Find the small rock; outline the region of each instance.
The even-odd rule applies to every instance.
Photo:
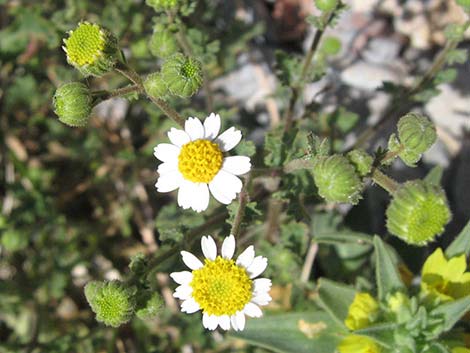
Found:
[[[341,75],[341,79],[345,84],[368,91],[372,91],[382,86],[382,82],[389,81],[397,83],[401,80],[398,74],[392,70],[383,66],[374,64],[370,64],[360,60],[359,62],[355,63],[344,70]]]
[[[368,43],[368,47],[366,49],[362,54],[365,60],[372,63],[379,64],[389,63],[397,58],[401,47],[401,43],[391,38],[374,38]]]

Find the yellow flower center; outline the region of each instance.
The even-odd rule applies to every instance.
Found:
[[[233,260],[228,260],[219,256],[214,260],[206,259],[203,267],[193,271],[193,278],[190,284],[193,290],[192,295],[194,299],[205,313],[218,316],[225,315],[232,315],[243,308],[250,301],[252,294],[252,281],[244,268],[236,265]]]
[[[178,159],[178,167],[184,178],[193,182],[209,183],[219,171],[222,165],[223,155],[217,143],[215,143],[208,140],[200,139],[186,144],[182,146]]]
[[[85,22],[82,22],[75,30],[70,32],[70,36],[65,42],[66,51],[69,61],[79,66],[83,66],[87,64],[93,64],[101,54],[105,46],[105,40],[104,35],[98,25]]]

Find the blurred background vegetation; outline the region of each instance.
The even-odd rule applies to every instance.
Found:
[[[131,66],[141,73],[149,73],[159,65],[148,49],[148,41],[159,16],[141,0],[90,1],[80,0],[52,1],[0,0],[0,352],[265,352],[238,341],[226,340],[219,334],[206,334],[197,315],[178,315],[178,304],[171,296],[171,284],[166,273],[182,266],[177,258],[172,258],[159,268],[152,286],[163,294],[166,305],[154,320],[144,321],[137,319],[117,329],[104,327],[96,322],[83,294],[83,287],[89,280],[122,278],[126,275],[130,258],[138,253],[153,254],[181,240],[184,232],[210,221],[217,233],[226,236],[229,226],[225,210],[212,203],[210,217],[178,209],[168,194],[157,194],[154,187],[157,163],[152,154],[154,145],[166,140],[165,132],[172,124],[149,102],[131,97],[104,102],[97,107],[87,128],[71,129],[58,121],[51,108],[51,98],[56,87],[66,82],[83,78],[67,64],[60,42],[81,19],[96,22],[110,29],[118,37]],[[213,83],[212,101],[201,93],[189,101],[174,98],[169,103],[184,116],[206,117],[213,109],[226,121],[234,119],[251,141],[239,147],[247,154],[255,154],[269,127],[278,123],[278,108],[286,105],[285,87],[279,86],[268,92],[282,59],[276,67],[274,51],[280,49],[292,56],[302,53],[302,43],[310,34],[306,19],[310,5],[303,1],[227,1],[200,0],[193,13],[184,19],[193,50],[203,62]],[[311,306],[312,287],[305,281],[311,276],[323,275],[367,287],[367,277],[370,272],[370,246],[324,246],[319,251],[313,273],[305,265],[304,258],[311,248],[311,234],[336,234],[385,233],[383,216],[387,195],[377,188],[367,192],[364,201],[353,209],[316,207],[310,224],[298,222],[297,204],[287,205],[288,193],[261,204],[262,212],[253,204],[249,206],[248,219],[252,226],[242,239],[257,237],[260,252],[270,258],[269,277],[275,273],[272,310],[300,310]],[[313,94],[325,93],[322,103],[338,108],[339,100],[343,108],[319,113],[318,103],[312,103],[307,113],[319,118],[301,128],[337,138],[340,150],[349,136],[364,126],[371,109],[365,104],[373,94],[360,84],[353,84],[342,71],[353,62],[343,53],[342,59],[320,70],[329,74],[326,84]],[[424,68],[442,44],[442,24],[432,16],[427,16],[430,34],[423,47],[412,31],[399,30],[394,17],[418,16],[413,12],[397,14],[392,12],[407,1],[401,1],[390,7],[371,6],[367,11],[371,24],[360,22],[365,42],[376,36],[400,38],[397,56],[406,64],[404,76]],[[469,145],[465,136],[441,135],[446,153],[444,180],[455,216],[447,232],[454,235],[468,219]],[[432,156],[441,153],[437,149],[411,174],[407,174],[399,164],[394,170],[395,178],[402,180],[425,175],[437,162]],[[308,201],[315,200],[312,180],[303,175],[286,181],[292,191],[300,189]],[[94,89],[110,89],[128,83],[119,75],[107,74],[104,79],[88,79]],[[247,64],[258,76],[259,87],[247,87],[234,80],[230,73],[242,74]],[[426,255],[393,240],[409,260],[408,267],[416,271]],[[262,104],[247,105],[250,96],[236,96],[237,91],[265,92]],[[345,48],[353,42],[360,51],[366,46],[346,34],[354,29],[345,27],[341,40]],[[437,11],[447,14],[453,11],[443,1]],[[278,141],[267,138],[267,149],[276,150]],[[265,196],[273,190],[267,181],[260,192]],[[259,152],[252,158],[261,167],[264,155]],[[463,68],[464,75],[456,81],[468,81],[468,65]],[[468,99],[469,90],[455,86]],[[430,1],[413,1],[423,4],[424,14]],[[368,25],[385,26],[375,32]],[[468,110],[463,110],[463,117],[468,120]],[[441,241],[450,242],[446,235]]]

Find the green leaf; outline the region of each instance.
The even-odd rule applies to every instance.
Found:
[[[434,343],[432,343],[429,348],[424,352],[426,353],[451,353],[451,351],[446,347],[440,343],[436,342]]]
[[[239,155],[251,157],[256,154],[256,147],[253,141],[246,140],[242,140],[237,146],[235,150],[236,155]]]
[[[369,245],[373,243],[373,239],[370,235],[345,229],[347,230],[341,230],[333,232],[329,232],[314,234],[316,242],[320,243],[331,244],[351,244],[351,243],[359,245]]]
[[[446,257],[449,258],[457,256],[464,253],[468,257],[470,254],[470,220],[465,227],[447,248],[445,252]]]
[[[230,333],[230,336],[242,339],[254,345],[262,347],[280,353],[327,353],[334,352],[341,338],[341,327],[338,327],[324,311],[314,311],[307,313],[293,313],[277,315],[268,315],[262,318],[254,320],[248,320],[246,327],[244,331]]]
[[[440,186],[443,174],[443,167],[438,165],[437,165],[426,175],[427,176],[423,179],[427,182],[434,185]]]
[[[325,311],[329,313],[336,322],[344,327],[344,321],[348,314],[349,308],[354,299],[356,292],[353,288],[340,283],[334,282],[324,278],[318,280],[318,295],[317,302]]]
[[[462,298],[439,305],[438,307],[431,311],[430,315],[435,317],[437,316],[443,318],[444,322],[442,329],[440,333],[448,331],[458,322],[460,318],[464,316],[470,309],[470,295]]]
[[[374,241],[376,265],[376,279],[379,299],[383,300],[389,292],[391,293],[401,289],[404,290],[405,288],[393,260],[393,256],[382,241],[378,236],[374,236]]]
[[[464,49],[455,49],[453,50],[448,52],[447,55],[446,60],[449,65],[458,64],[463,64],[467,61],[468,55],[468,51]]]
[[[393,347],[395,342],[394,335],[394,331],[396,327],[396,323],[385,323],[383,324],[379,324],[375,325],[359,330],[354,331],[355,334],[367,336],[373,339],[379,343],[383,346],[387,348]]]

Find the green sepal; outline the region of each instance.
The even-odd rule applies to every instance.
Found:
[[[134,313],[136,302],[135,294],[136,292],[136,288],[127,286],[123,283],[116,280],[102,282],[92,281],[87,284],[84,290],[86,298],[92,310],[96,315],[96,320],[103,323],[108,326],[117,327],[129,321],[132,317]]]
[[[347,157],[354,166],[359,175],[363,177],[370,173],[373,163],[373,157],[368,154],[368,153],[361,149],[354,149],[347,154]]]
[[[393,193],[393,198],[386,211],[387,219],[386,225],[389,232],[411,245],[422,246],[435,239],[435,237],[443,232],[446,224],[450,221],[451,215],[446,196],[444,192],[440,187],[421,180],[413,180],[403,184]]]
[[[361,192],[363,187],[363,183],[353,166],[346,157],[338,154],[327,157],[319,157],[315,159],[312,171],[315,183],[318,189],[318,194],[328,202],[332,202],[357,204],[361,198]]]
[[[144,88],[147,94],[152,97],[162,99],[166,97],[168,93],[168,87],[165,80],[160,72],[150,73],[145,79],[144,82]]]
[[[466,257],[470,256],[470,220],[463,229],[446,249],[445,254],[448,259],[464,254],[466,255]]]
[[[378,236],[374,236],[375,259],[376,263],[376,281],[379,299],[385,301],[387,294],[399,291],[405,291],[406,289],[402,281],[398,271],[393,261],[393,257],[390,252],[386,247],[384,243]]]
[[[337,323],[346,328],[344,322],[348,315],[349,308],[353,301],[356,294],[356,292],[353,288],[341,283],[334,282],[325,278],[320,278],[318,282],[318,293],[317,302]]]
[[[163,79],[166,83],[171,94],[183,97],[189,97],[195,94],[201,86],[203,81],[202,64],[196,59],[191,57],[187,57],[180,53],[177,53],[166,60],[161,69]]]
[[[60,121],[67,125],[74,127],[81,127],[86,126],[89,120],[92,108],[93,100],[91,92],[86,84],[78,82],[71,82],[58,87],[53,98],[53,103],[54,111],[58,116]]]

